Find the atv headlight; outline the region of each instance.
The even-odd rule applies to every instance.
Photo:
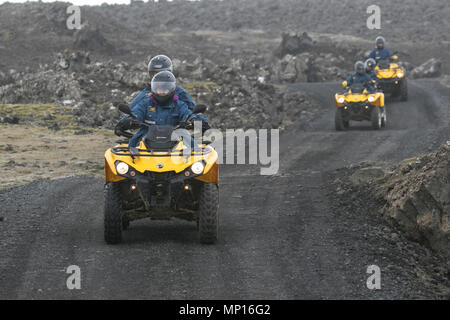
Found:
[[[345,99],[342,97],[341,96],[338,100],[339,103],[344,103]]]
[[[370,102],[374,102],[375,101],[375,97],[371,96],[369,96],[368,101]]]
[[[203,163],[199,161],[200,162],[195,162],[191,167],[191,171],[195,174],[200,174],[202,173],[204,169],[204,165]]]
[[[400,72],[396,75],[400,78],[402,78],[404,75],[404,73],[402,72]]]
[[[126,163],[122,162],[119,162],[116,166],[117,173],[121,175],[123,175],[127,173],[129,169],[129,167]]]

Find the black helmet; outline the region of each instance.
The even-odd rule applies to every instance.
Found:
[[[169,71],[163,71],[156,74],[151,81],[151,87],[152,95],[159,104],[165,105],[172,100],[175,93],[176,85],[176,79],[174,75]]]
[[[148,64],[148,72],[151,79],[159,72],[164,71],[168,71],[172,72],[173,71],[173,67],[172,62],[170,58],[164,55],[158,55],[154,57],[153,57]]]
[[[357,61],[354,66],[355,70],[355,72],[361,75],[364,74],[365,70],[365,64],[361,61]]]
[[[366,70],[368,69],[373,70],[376,65],[376,61],[372,58],[370,58],[366,60],[365,65]]]
[[[376,47],[379,49],[383,49],[385,44],[385,40],[384,37],[380,36],[378,36],[375,41],[376,43]]]

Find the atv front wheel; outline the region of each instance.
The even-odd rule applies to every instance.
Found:
[[[349,121],[344,121],[342,112],[343,114],[342,108],[337,108],[335,114],[335,129],[338,131],[346,130],[349,126]]]
[[[399,90],[400,100],[403,101],[407,101],[408,99],[408,93],[407,80],[406,78],[402,80],[401,80],[399,84]]]
[[[120,186],[116,183],[111,182],[105,185],[104,194],[104,236],[106,243],[111,244],[119,244],[122,240],[122,232],[123,226],[121,210],[121,205]]]
[[[372,128],[375,129],[380,129],[382,126],[382,114],[379,107],[373,107],[371,111],[371,120]]]
[[[218,186],[213,183],[204,183],[201,188],[200,192],[199,203],[199,212],[198,227],[199,237],[200,243],[207,244],[213,244],[217,241],[218,237],[218,219],[219,199],[219,195]]]
[[[386,126],[387,118],[386,114],[386,110],[384,106],[383,108],[383,112],[381,114],[382,119],[381,126],[383,128],[387,127]]]

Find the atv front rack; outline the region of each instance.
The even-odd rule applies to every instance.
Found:
[[[142,157],[156,157],[179,156],[185,156],[186,154],[181,150],[178,151],[166,150],[139,149],[138,147],[139,154],[135,155],[132,155],[128,147],[114,147],[110,149],[112,153],[119,156]],[[190,156],[200,156],[211,153],[212,149],[210,148],[201,147],[195,149],[191,151]],[[146,154],[142,154],[143,151]]]

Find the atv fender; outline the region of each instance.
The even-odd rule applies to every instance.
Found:
[[[208,172],[207,170],[207,173],[195,179],[208,183],[213,183],[218,184],[219,182],[219,167],[217,161],[210,166],[208,167],[210,168]]]
[[[125,180],[125,178],[117,175],[116,169],[114,163],[110,149],[105,152],[105,163],[104,167],[105,173],[105,183],[121,181],[121,180]]]

